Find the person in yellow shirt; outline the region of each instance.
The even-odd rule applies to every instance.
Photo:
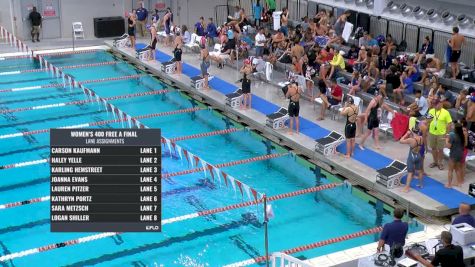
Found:
[[[343,55],[346,53],[342,50],[338,52],[340,53],[335,53],[331,62],[330,63],[331,70],[329,76],[330,80],[332,78],[335,71],[335,68],[337,68],[337,70],[345,70],[345,61],[343,57]]]
[[[447,110],[443,108],[443,103],[438,99],[433,100],[433,108],[429,110],[428,114],[430,119],[429,130],[429,145],[432,149],[433,161],[429,166],[431,168],[438,167],[441,171],[444,168],[442,164],[443,153],[443,149],[445,145],[445,139],[447,134],[450,130],[452,119],[450,114]]]

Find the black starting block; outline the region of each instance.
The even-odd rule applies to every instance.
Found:
[[[288,114],[288,110],[285,108],[281,107],[278,111],[275,112],[268,115],[267,114],[266,124],[267,126],[272,128],[273,129],[281,129],[286,127],[285,123],[289,118]]]
[[[145,61],[149,60],[151,51],[151,48],[148,44],[147,46],[141,49],[136,50],[136,58],[140,60],[141,61]]]
[[[113,46],[117,48],[121,48],[126,47],[128,46],[130,42],[129,40],[129,36],[128,34],[124,34],[120,37],[116,38],[113,39]]]
[[[168,62],[163,62],[161,67],[161,71],[165,72],[167,74],[171,74],[175,73],[176,69],[176,65],[175,61],[166,61]]]
[[[198,76],[191,77],[191,86],[197,90],[205,88],[204,87],[204,78],[198,75]],[[208,81],[210,81],[213,77],[214,76],[208,76]]]
[[[400,186],[401,184],[400,180],[402,176],[406,173],[407,168],[406,164],[400,161],[396,160],[395,160],[389,165],[381,169],[377,170],[377,183],[381,184],[390,189]]]
[[[240,88],[235,91],[235,92],[228,94],[226,94],[226,105],[230,106],[231,108],[236,109],[240,108],[242,103],[242,91]]]
[[[337,151],[337,147],[344,142],[345,139],[344,136],[337,132],[333,131],[331,133],[324,137],[319,139],[316,139],[315,151],[325,156],[328,156],[336,153]]]
[[[469,188],[468,193],[470,196],[475,197],[475,183],[471,183],[470,185],[469,183]]]

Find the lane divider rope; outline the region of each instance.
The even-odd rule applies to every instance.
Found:
[[[105,51],[101,49],[89,49],[87,50],[79,50],[71,51],[57,52],[53,52],[49,53],[46,49],[46,51],[41,51],[42,53],[40,54],[36,54],[38,55],[50,57],[61,56],[65,55],[80,54],[94,53],[96,52]]]
[[[120,63],[117,61],[110,61],[106,62],[93,63],[85,64],[74,65],[59,67],[59,69],[75,69],[91,67],[114,65]],[[25,73],[33,73],[44,72],[48,72],[49,70],[42,68],[38,69],[29,69],[12,71],[0,72],[0,76],[13,75],[15,75]]]
[[[98,102],[98,99],[90,99],[86,100],[74,101],[69,102],[57,103],[34,106],[15,108],[16,109],[0,110],[0,114],[20,112],[34,110],[47,109],[51,108],[55,108],[73,105],[80,105],[89,103]],[[152,91],[139,93],[123,95],[108,97],[100,99],[102,100],[111,101],[113,100],[126,99],[144,96],[156,95],[161,94],[168,93],[170,90],[156,90]]]
[[[186,140],[198,138],[205,137],[220,135],[232,133],[243,130],[245,128],[232,128],[228,129],[220,130],[215,131],[202,133],[185,136],[173,138],[170,139],[171,142],[174,142]],[[162,143],[165,143],[164,139],[163,141],[162,139]]]
[[[30,249],[1,256],[0,258],[0,262],[7,261],[47,251],[64,247],[93,241],[121,234],[121,232],[107,232],[83,237],[67,241],[47,245],[36,248]],[[263,202],[262,198],[258,200],[250,201],[213,209],[202,211],[167,219],[162,220],[162,225],[164,225],[208,215],[245,207],[258,204]],[[342,185],[342,183],[333,183],[297,191],[274,196],[275,200],[292,197],[308,193],[330,189]]]
[[[345,235],[317,242],[282,251],[282,253],[288,254],[292,254],[312,249],[320,247],[353,239],[367,235],[373,234],[377,233],[382,232],[383,228],[381,227],[375,227],[370,229],[360,231]],[[226,267],[235,267],[246,266],[256,264],[266,260],[266,256],[261,256],[256,258],[246,260],[223,266]]]
[[[205,108],[195,107],[197,108],[191,108],[176,110],[157,113],[141,115],[133,117],[131,118],[136,120],[152,118],[180,114],[184,113],[188,113],[207,109]],[[106,120],[95,122],[86,123],[75,125],[66,126],[58,127],[56,128],[83,128],[103,125],[110,124],[110,123],[127,122],[127,118],[118,118],[116,119]],[[6,139],[33,135],[50,132],[50,129],[40,129],[36,130],[14,133],[10,134],[0,135],[0,139]]]

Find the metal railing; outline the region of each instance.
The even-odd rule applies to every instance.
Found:
[[[312,267],[312,265],[311,265],[291,256],[284,253],[278,252],[274,252],[276,253],[272,253],[271,258],[272,267],[277,267],[275,266],[282,267],[286,266],[291,267]]]

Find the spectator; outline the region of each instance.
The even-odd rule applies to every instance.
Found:
[[[365,69],[368,56],[367,57],[367,52],[365,46],[361,46],[360,50],[359,51],[357,60],[356,60],[354,65],[354,69],[360,72],[361,74],[364,69]]]
[[[322,25],[320,22],[316,22],[315,27],[315,32],[317,36],[326,36],[328,32],[328,27],[326,25]]]
[[[309,30],[309,20],[308,16],[304,16],[302,19],[302,23],[300,24],[302,28],[303,31],[307,31],[308,28]]]
[[[431,41],[429,36],[426,36],[424,39],[421,49],[419,52],[420,54],[429,55],[433,55],[434,53],[433,43]]]
[[[335,105],[341,104],[341,102],[343,94],[342,88],[338,85],[335,79],[331,79],[330,83],[328,85],[325,81],[325,86],[326,86],[331,90],[331,94],[328,98],[325,94],[320,95],[321,99],[322,97],[323,103],[321,107],[321,116],[316,120],[324,120],[325,116],[325,110]]]
[[[260,0],[256,0],[256,2],[257,3],[253,4],[253,10],[254,20],[254,24],[256,27],[260,26],[260,24],[262,16],[262,6],[260,4]]]
[[[139,3],[139,6],[136,11],[137,20],[136,23],[137,30],[141,36],[142,37],[144,37],[146,34],[147,29],[146,27],[148,15],[148,13],[147,9],[144,8],[144,4],[141,0]]]
[[[448,43],[451,49],[451,53],[449,61],[451,66],[452,75],[452,79],[456,79],[460,72],[460,69],[458,64],[461,54],[462,45],[466,44],[465,38],[463,35],[459,34],[459,28],[457,27],[453,27],[453,31],[452,36],[448,41]]]
[[[450,113],[445,109],[443,108],[443,104],[437,97],[432,103],[434,107],[428,111],[430,116],[429,133],[429,143],[432,150],[433,159],[433,163],[428,166],[431,168],[437,167],[441,170],[445,169],[444,168],[442,163],[443,153],[443,149],[445,145],[445,137],[446,133],[450,131],[450,124],[452,120]]]
[[[471,210],[471,208],[469,204],[465,203],[460,203],[459,208],[459,215],[452,221],[452,225],[463,223],[468,223],[466,224],[473,226],[471,227],[475,227],[475,218],[470,214]]]
[[[346,54],[345,58],[349,59],[350,60],[354,60],[358,59],[359,54],[359,50],[357,46],[353,44],[352,44],[350,49],[348,53]]]
[[[273,11],[274,13],[276,9],[276,5],[275,0],[266,0],[267,10],[268,10],[267,12],[269,16],[270,17],[272,18]]]
[[[388,98],[388,94],[392,94],[394,89],[399,88],[401,85],[401,81],[399,72],[398,72],[396,67],[392,65],[389,69],[389,73],[386,76],[386,83],[379,86],[380,92],[385,98]]]
[[[265,28],[261,27],[255,37],[256,56],[257,57],[262,58],[264,53],[265,44],[267,43],[267,40],[264,34],[264,29]]]
[[[460,246],[452,244],[452,234],[446,230],[441,233],[441,241],[443,245],[443,248],[436,251],[435,256],[431,261],[425,260],[422,256],[417,254],[413,255],[414,258],[426,267],[433,267],[437,266],[446,267],[465,267],[462,248]]]
[[[250,24],[247,19],[247,16],[245,12],[244,8],[241,8],[240,10],[239,17],[239,21],[237,25],[240,27],[236,28],[237,31],[238,29],[239,34],[241,34],[244,27],[245,26]]]
[[[348,96],[344,106],[340,114],[343,115],[347,118],[345,126],[346,149],[346,153],[345,158],[349,158],[353,155],[355,146],[356,126],[356,122],[359,110],[357,106],[355,105],[353,97]]]
[[[300,43],[298,39],[296,38],[295,38],[292,43],[291,54],[292,57],[296,57],[299,62],[304,55],[305,55],[305,51],[303,47]]]
[[[421,80],[421,74],[420,67],[416,64],[414,62],[414,58],[409,58],[407,62],[407,66],[406,69],[408,76],[413,82],[417,82]]]
[[[292,58],[292,63],[291,70],[294,74],[299,75],[303,75],[303,61],[301,58],[300,60],[295,56],[290,57]]]
[[[206,36],[208,40],[208,44],[209,46],[213,46],[215,42],[215,38],[219,37],[218,36],[217,28],[213,21],[213,18],[210,17],[207,25],[206,32]]]
[[[221,51],[217,52],[210,52],[210,59],[218,63],[218,68],[222,69],[225,66],[223,65],[225,60],[230,60],[231,58],[231,52],[234,48],[233,44],[229,41],[228,40],[222,48]]]
[[[462,169],[461,167],[464,154],[464,148],[466,144],[466,140],[461,123],[456,123],[453,131],[449,135],[446,139],[446,145],[450,150],[449,157],[448,178],[448,182],[446,185],[447,189],[452,187],[453,173],[455,171],[457,178],[457,182],[453,185],[457,186],[461,186],[464,182],[462,173]]]
[[[292,135],[293,131],[293,125],[295,121],[295,126],[296,134],[299,134],[299,101],[301,94],[301,90],[297,83],[293,82],[295,83],[292,83],[288,86],[288,90],[285,97],[289,98],[288,114],[290,118],[289,123],[289,134]]]
[[[440,99],[443,104],[443,106],[445,109],[449,109],[453,107],[455,105],[456,99],[456,98],[451,91],[447,89],[447,86],[445,85],[440,84],[438,90],[436,94]]]
[[[280,18],[281,26],[280,28],[284,35],[285,36],[287,37],[288,35],[288,7],[287,9],[286,7],[282,9],[282,13]]]
[[[418,171],[418,175],[419,183],[416,187],[423,188],[423,161],[420,152],[423,148],[424,145],[423,138],[416,133],[418,131],[414,128],[408,131],[407,131],[405,135],[400,139],[400,143],[409,145],[410,148],[406,163],[407,167],[407,172],[408,172],[406,180],[406,185],[401,191],[405,193],[409,192],[412,179],[414,175],[415,171]]]
[[[428,104],[427,100],[422,94],[421,90],[417,89],[415,92],[415,98],[416,96],[414,103],[413,103],[408,106],[409,116],[418,118],[426,115],[428,110]]]
[[[346,53],[342,50],[337,53],[335,53],[331,62],[330,63],[330,72],[329,77],[331,80],[334,76],[335,73],[336,75],[339,71],[344,70],[345,70],[345,61],[343,57],[343,55]]]
[[[333,28],[334,28],[336,36],[341,37],[344,29],[345,23],[346,23],[348,18],[351,14],[351,11],[349,10],[345,10],[343,14],[339,16],[339,17],[336,21]]]
[[[470,131],[475,133],[475,89],[473,88],[469,89],[469,91],[470,96],[467,107],[467,111],[466,120],[468,124],[468,128]]]
[[[381,77],[384,79],[386,77],[387,71],[391,65],[391,57],[389,57],[387,53],[383,51],[378,59],[378,67],[380,71],[381,75]]]
[[[195,29],[195,33],[199,36],[205,36],[205,25],[204,18],[202,17],[200,17],[198,22],[194,24]]]
[[[428,58],[426,61],[426,67],[424,73],[423,71],[422,80],[423,80],[428,76],[434,75],[440,78],[444,76],[445,72],[445,69],[442,69],[442,64],[441,60],[435,57],[431,57],[433,58]]]
[[[458,114],[463,118],[465,118],[467,114],[467,110],[470,100],[468,96],[468,89],[465,88],[461,90],[459,94],[456,98],[455,105],[455,109],[456,109]]]
[[[186,43],[190,43],[191,41],[191,35],[186,25],[182,25],[181,30],[181,31],[183,34],[183,41],[186,45]]]
[[[408,232],[408,224],[405,222],[401,222],[404,215],[404,210],[400,208],[395,208],[393,212],[394,220],[393,222],[385,224],[378,243],[377,252],[379,253],[385,250],[383,246],[387,245],[391,248],[397,245],[404,246],[406,236]]]
[[[352,76],[351,81],[349,87],[350,85],[349,95],[356,95],[356,93],[360,91],[361,87],[361,79],[360,75],[358,71],[354,71],[352,74]]]
[[[364,92],[369,92],[367,93],[373,94],[376,89],[376,87],[379,83],[379,71],[374,61],[371,61],[366,71],[367,75],[363,78],[361,87]]]
[[[396,47],[397,47],[393,40],[391,35],[389,34],[386,38],[386,40],[384,45],[382,49],[383,54],[384,52],[390,55],[395,54]]]
[[[39,38],[41,26],[42,26],[42,17],[40,13],[36,11],[38,10],[37,9],[34,5],[28,17],[28,18],[31,22],[32,29],[31,32],[32,41],[34,44],[35,40],[35,35],[36,37],[36,41],[39,42],[40,42]]]
[[[413,82],[411,78],[409,78],[407,71],[404,71],[401,76],[400,87],[393,90],[394,96],[394,102],[397,102],[397,98],[400,98],[399,103],[402,107],[405,104],[404,95],[411,95],[414,93],[414,89]]]

